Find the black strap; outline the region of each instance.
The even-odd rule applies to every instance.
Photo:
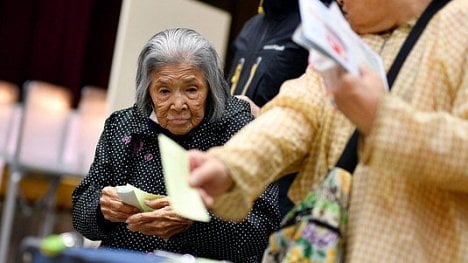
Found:
[[[405,60],[419,38],[424,30],[425,27],[435,13],[445,6],[450,0],[433,0],[424,11],[409,34],[399,51],[390,69],[387,73],[387,79],[389,88],[390,90]],[[357,149],[359,134],[356,129],[348,141],[342,154],[336,165],[336,166],[344,169],[353,174],[358,162]]]

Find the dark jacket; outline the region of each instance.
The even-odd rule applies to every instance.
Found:
[[[75,190],[73,194],[73,224],[75,229],[88,238],[94,240],[102,240],[102,246],[151,252],[157,249],[215,259],[225,259],[235,262],[254,262],[267,246],[269,234],[277,228],[280,218],[277,205],[278,189],[276,185],[270,186],[257,202],[246,220],[240,223],[222,221],[212,215],[212,219],[208,223],[196,222],[186,231],[178,234],[165,241],[156,236],[149,236],[129,231],[124,223],[113,223],[104,219],[99,206],[100,191],[103,187],[122,185],[129,183],[146,191],[157,194],[166,194],[157,139],[159,133],[166,134],[186,149],[195,149],[206,150],[214,146],[222,145],[237,131],[252,120],[248,103],[234,98],[230,98],[225,113],[221,120],[211,123],[204,121],[186,135],[174,136],[142,114],[135,106],[112,114],[107,120],[96,151],[96,155],[88,175]]]
[[[294,0],[265,0],[263,3],[264,14],[258,14],[247,21],[240,33],[235,40],[233,45],[234,57],[229,70],[229,74],[227,79],[231,87],[231,93],[237,95],[243,94],[252,99],[258,106],[262,106],[277,94],[282,83],[286,80],[296,78],[304,73],[308,63],[308,51],[293,42],[291,38],[295,30],[300,23],[300,16],[299,12],[298,1]]]

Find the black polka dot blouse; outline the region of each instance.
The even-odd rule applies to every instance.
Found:
[[[102,240],[102,246],[120,249],[127,249],[148,252],[162,250],[208,258],[229,260],[233,262],[258,262],[268,243],[268,238],[271,232],[277,229],[280,219],[278,204],[278,186],[271,184],[256,202],[251,212],[243,222],[237,223],[220,220],[211,214],[212,219],[208,223],[196,222],[186,231],[175,235],[166,241],[156,236],[150,236],[128,230],[125,223],[116,223],[105,220],[100,210],[99,201],[101,190],[106,186],[124,185],[129,183],[148,192],[166,195],[157,137],[160,132],[166,134],[186,149],[197,149],[204,150],[224,144],[230,137],[252,120],[248,103],[232,97],[228,101],[226,110],[222,118],[215,122],[204,121],[184,136],[174,136],[139,111],[136,106],[113,113],[106,121],[105,126],[97,147],[94,160],[87,175],[73,193],[72,200],[73,227],[90,240]]]

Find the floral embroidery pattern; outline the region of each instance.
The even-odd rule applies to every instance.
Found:
[[[145,160],[148,161],[152,160],[153,159],[153,155],[150,153],[146,153],[144,157]]]
[[[131,140],[131,136],[127,136],[129,135],[125,136],[120,140],[126,145],[129,144]]]

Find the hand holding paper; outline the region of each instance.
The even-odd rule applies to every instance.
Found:
[[[160,198],[165,196],[163,195],[159,195],[148,193],[142,190],[137,188],[130,184],[128,184],[121,186],[116,186],[117,194],[122,201],[127,204],[131,205],[140,209],[140,211],[147,212],[154,210],[148,206],[143,202],[146,200],[150,200]]]
[[[335,68],[327,60],[323,59],[320,61],[316,59],[322,56],[331,60],[352,74],[358,76],[360,72],[358,67],[363,64],[375,72],[379,74],[388,90],[385,71],[382,60],[351,28],[334,1],[328,8],[319,1],[313,0],[300,0],[301,24],[293,35],[293,40],[300,45],[321,55],[312,55],[311,60],[312,65],[318,72],[324,72],[324,75]],[[328,65],[322,65],[325,60]]]
[[[163,134],[159,134],[158,138],[161,155],[161,158],[168,196],[170,197],[171,206],[174,211],[181,216],[190,219],[205,222],[207,222],[211,219],[205,207],[199,193],[196,189],[190,187],[188,183],[189,171],[189,163],[187,151]]]

